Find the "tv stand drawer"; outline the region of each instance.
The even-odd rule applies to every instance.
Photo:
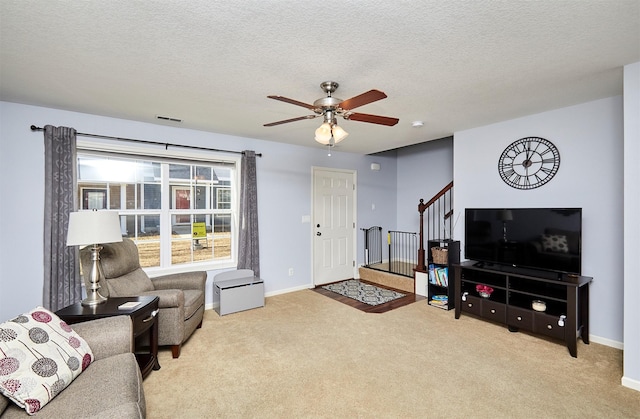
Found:
[[[481,315],[481,306],[482,300],[478,297],[470,296],[466,296],[466,300],[461,302],[460,306],[463,311],[479,316]]]
[[[534,313],[530,310],[523,309],[509,306],[507,312],[507,324],[510,326],[529,331],[533,331],[533,321]]]
[[[482,317],[493,321],[501,323],[505,323],[506,319],[506,305],[504,304],[491,301],[485,299],[482,303],[481,313]]]
[[[556,316],[546,315],[548,314],[535,313],[534,318],[534,332],[543,335],[553,338],[561,339],[565,339],[565,332],[566,328],[564,326],[560,326],[558,323],[559,318]]]

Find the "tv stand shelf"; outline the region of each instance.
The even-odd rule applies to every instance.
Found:
[[[497,266],[480,265],[472,260],[454,265],[455,275],[455,318],[459,319],[461,312],[506,325],[510,331],[524,330],[564,341],[571,355],[577,357],[577,339],[581,338],[585,344],[589,344],[589,285],[592,277],[573,275],[557,275],[551,278],[545,271],[536,276],[535,271],[527,270],[520,271],[516,268],[504,270]],[[488,298],[481,298],[476,288],[479,284],[490,287],[493,291]],[[542,300],[546,306],[545,311],[536,311],[531,308],[533,300]]]

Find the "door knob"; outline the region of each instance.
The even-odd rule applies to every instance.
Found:
[[[317,236],[321,236],[321,232],[317,232],[316,234]]]

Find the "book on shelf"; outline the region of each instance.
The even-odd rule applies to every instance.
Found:
[[[429,300],[429,304],[433,306],[445,309],[448,309],[448,297],[443,295],[435,295]]]
[[[448,267],[437,267],[430,263],[428,273],[429,271],[429,282],[436,285],[444,287],[448,286]]]
[[[446,295],[433,295],[430,300],[430,304],[442,306],[446,306],[448,303],[448,296]]]
[[[435,270],[435,266],[433,264],[429,264],[428,268],[428,272],[429,282],[433,284],[436,284]]]

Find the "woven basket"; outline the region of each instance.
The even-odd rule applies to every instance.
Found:
[[[448,250],[447,248],[437,247],[432,247],[431,250],[433,262],[437,264],[448,264]]]

